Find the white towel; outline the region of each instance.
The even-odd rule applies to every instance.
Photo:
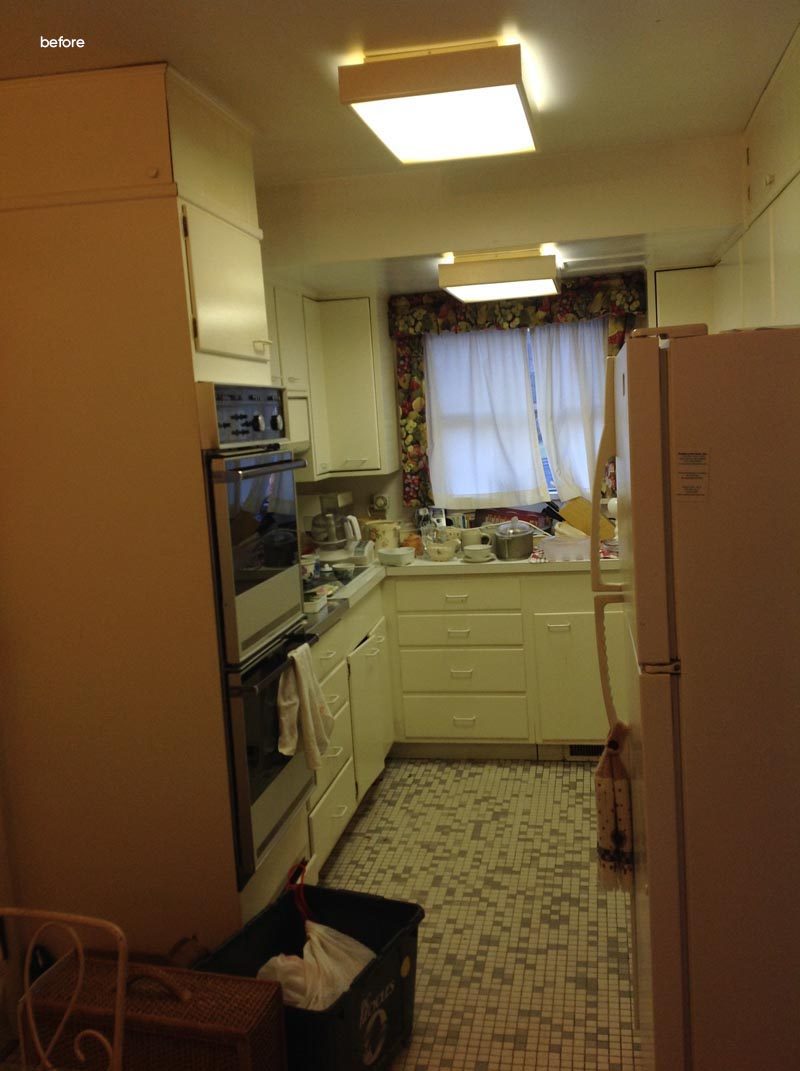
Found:
[[[311,770],[319,769],[333,729],[334,721],[314,671],[309,644],[303,644],[289,652],[291,664],[281,676],[278,691],[278,704],[280,731],[278,750],[283,755],[295,755],[299,733],[302,737],[307,763]]]

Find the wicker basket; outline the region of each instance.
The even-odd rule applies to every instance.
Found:
[[[286,1071],[283,1004],[279,985],[257,980],[164,967],[157,967],[129,964],[122,1068],[131,1071]],[[108,1035],[112,1019],[117,967],[109,958],[87,955],[84,982],[64,1031],[50,1058],[58,1069],[80,1067],[86,1071],[105,1071],[109,1061],[101,1046],[87,1039],[82,1047],[87,1060],[82,1064],[72,1051],[76,1035],[90,1028]],[[76,958],[70,953],[34,983],[34,1006],[37,1029],[45,1040],[54,1034],[72,996],[76,975]]]

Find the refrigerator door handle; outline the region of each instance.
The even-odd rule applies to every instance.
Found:
[[[615,398],[614,393],[615,358],[610,356],[606,358],[605,374],[604,423],[598,448],[592,489],[590,543],[590,570],[592,590],[596,592],[618,592],[622,590],[622,583],[606,583],[602,578],[600,568],[600,511],[601,487],[607,459],[616,454]]]
[[[605,710],[610,729],[614,728],[619,721],[614,704],[611,687],[607,643],[605,628],[605,608],[610,604],[620,603],[624,601],[624,595],[617,592],[609,594],[600,594],[595,596],[594,608],[596,640],[599,666],[600,681]]]

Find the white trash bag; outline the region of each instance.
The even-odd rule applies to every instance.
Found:
[[[284,1003],[299,1008],[322,1011],[331,1006],[350,986],[356,977],[370,961],[376,958],[375,953],[358,941],[332,928],[307,920],[305,924],[306,940],[302,957],[282,954],[272,957],[258,971],[257,978],[281,983]]]

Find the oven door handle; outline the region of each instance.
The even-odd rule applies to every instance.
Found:
[[[254,683],[245,685],[234,685],[228,688],[228,693],[230,697],[235,698],[246,696],[261,695],[274,680],[282,675],[285,670],[290,666],[292,660],[288,657],[281,665],[274,669],[264,677]]]
[[[219,472],[214,472],[212,478],[214,483],[240,483],[243,479],[303,468],[307,467],[307,461],[303,459],[295,459],[291,461],[277,464],[265,464],[247,468],[227,470]]]

